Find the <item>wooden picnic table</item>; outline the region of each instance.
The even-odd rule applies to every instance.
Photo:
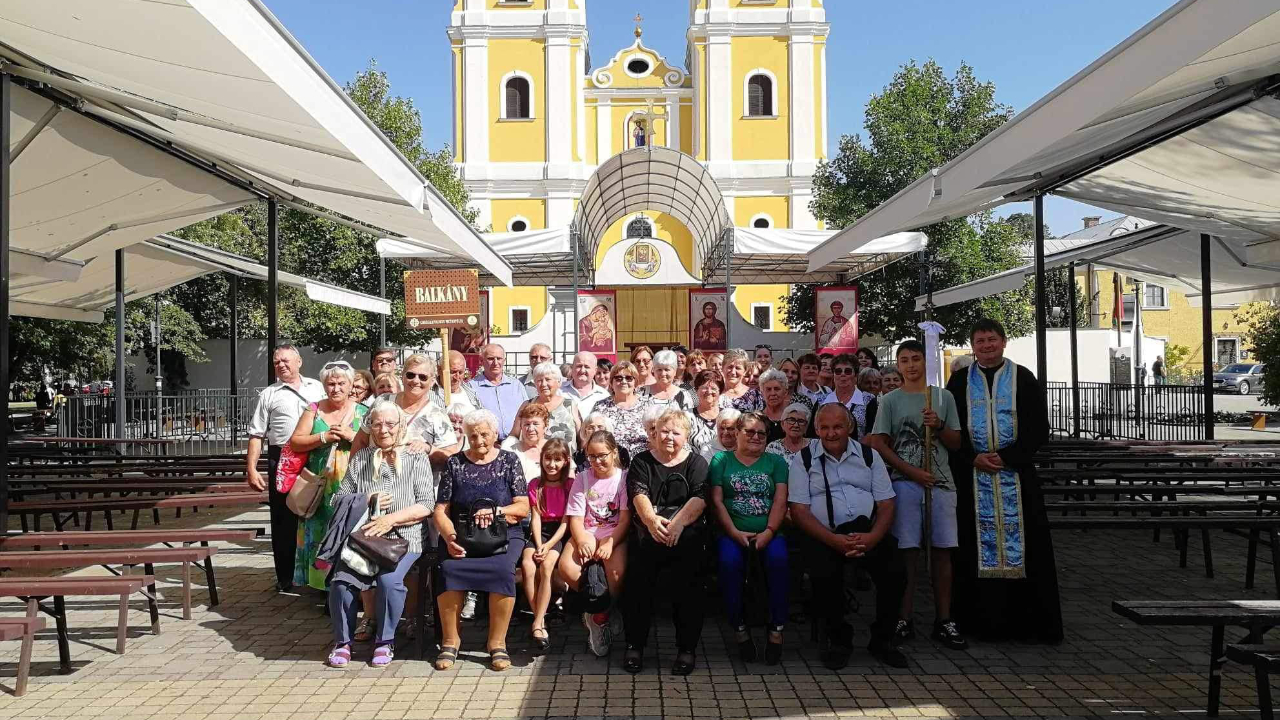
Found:
[[[53,617],[57,626],[60,670],[63,674],[71,673],[71,666],[65,604],[65,597],[90,597],[119,596],[116,654],[124,654],[127,636],[129,599],[134,593],[145,592],[145,588],[154,585],[154,576],[127,575],[104,577],[58,577],[54,578],[0,577],[0,598],[8,597],[21,598],[27,605],[27,617],[32,618],[43,612]],[[153,595],[146,599],[153,618],[153,629],[158,628],[158,612]],[[53,598],[52,608],[40,602],[47,598]]]
[[[163,543],[199,543],[206,545],[210,542],[250,542],[263,534],[263,529],[207,528],[199,529],[92,531],[26,532],[12,532],[0,535],[0,551],[22,548],[62,547],[124,544],[136,544],[147,545]]]
[[[140,510],[210,507],[228,507],[266,504],[268,497],[267,492],[243,492],[239,493],[209,493],[144,498],[124,498],[23,501],[8,503],[9,514],[21,516],[23,531],[27,530],[27,516],[34,516],[35,530],[40,530],[39,523],[40,515],[49,514],[53,516],[56,529],[61,529],[65,522],[60,516],[65,513],[69,518],[82,511],[86,514],[85,531],[90,529],[92,513],[102,511],[109,530],[114,529],[112,511],[135,510],[130,529],[137,529]]]
[[[1258,643],[1264,634],[1280,623],[1280,601],[1266,600],[1204,600],[1148,601],[1117,600],[1111,605],[1114,612],[1142,626],[1208,626],[1212,628],[1210,652],[1208,699],[1208,716],[1216,717],[1219,711],[1221,684],[1221,669],[1224,662],[1225,627],[1242,627],[1248,632],[1241,642],[1247,644]]]

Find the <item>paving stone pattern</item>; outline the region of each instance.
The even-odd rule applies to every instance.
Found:
[[[30,692],[20,699],[9,694],[16,671],[18,642],[0,642],[0,719],[99,717],[270,720],[333,718],[607,718],[998,717],[1201,716],[1206,705],[1208,628],[1139,628],[1110,612],[1113,599],[1268,598],[1275,592],[1269,558],[1260,558],[1257,588],[1243,590],[1245,540],[1227,533],[1214,533],[1215,579],[1204,578],[1198,536],[1193,533],[1189,567],[1182,569],[1168,532],[1156,543],[1149,532],[1055,532],[1068,637],[1060,647],[975,643],[965,652],[947,651],[924,637],[909,642],[910,670],[882,667],[863,650],[856,650],[848,668],[836,673],[823,668],[807,626],[788,626],[784,660],[780,666],[744,665],[728,653],[734,638],[713,598],[695,673],[686,678],[670,676],[674,631],[665,614],[658,623],[644,672],[634,677],[621,670],[622,641],[615,642],[612,656],[601,660],[585,652],[585,631],[577,621],[551,627],[553,650],[541,658],[531,655],[527,619],[514,622],[508,639],[515,666],[503,674],[487,670],[483,626],[472,622],[464,628],[462,658],[452,671],[436,672],[428,662],[399,658],[385,671],[366,666],[371,648],[357,646],[352,668],[337,672],[321,665],[332,637],[319,592],[285,596],[274,594],[268,538],[243,547],[225,547],[216,559],[222,604],[210,610],[203,587],[196,588],[194,619],[182,621],[178,567],[158,567],[163,594],[161,635],[151,635],[143,601],[135,600],[126,655],[113,654],[117,608],[112,601],[69,601],[73,673],[59,675],[55,635],[50,629],[37,636]],[[1252,673],[1228,664],[1223,683],[1223,716],[1257,715]],[[267,527],[266,511],[164,517],[164,527],[204,525]],[[862,591],[855,624],[863,645],[872,611],[872,592]],[[925,587],[917,600],[916,626],[926,631],[932,624],[932,600]],[[0,599],[0,615],[22,614],[18,601]]]

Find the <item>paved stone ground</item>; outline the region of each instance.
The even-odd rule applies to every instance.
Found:
[[[669,621],[660,622],[644,673],[634,677],[622,671],[620,642],[607,661],[585,654],[583,628],[574,622],[553,629],[553,651],[542,658],[530,654],[527,621],[514,624],[509,639],[516,666],[504,674],[486,670],[481,626],[465,629],[462,662],[443,674],[403,652],[391,668],[377,672],[360,663],[344,672],[321,666],[331,636],[318,593],[294,597],[274,595],[267,538],[246,547],[227,547],[216,557],[222,604],[210,610],[203,589],[197,590],[194,620],[182,621],[177,568],[162,568],[162,635],[151,635],[142,601],[135,602],[127,655],[112,653],[116,608],[92,600],[69,602],[74,673],[58,675],[55,635],[47,630],[36,639],[33,685],[23,699],[8,695],[16,670],[17,642],[0,642],[0,718],[100,717],[271,720],[330,718],[702,717],[747,718],[855,717],[1089,717],[1130,715],[1184,717],[1205,713],[1208,628],[1138,628],[1110,612],[1112,599],[1267,598],[1275,595],[1270,563],[1260,562],[1258,589],[1243,590],[1244,540],[1224,533],[1214,533],[1216,578],[1204,578],[1198,538],[1193,535],[1189,568],[1181,569],[1169,534],[1156,544],[1147,532],[1072,532],[1055,532],[1068,636],[1060,647],[975,643],[968,652],[949,652],[922,638],[909,643],[910,670],[887,669],[859,650],[846,670],[834,674],[821,666],[807,627],[789,627],[785,660],[779,667],[745,666],[728,656],[733,634],[714,610],[704,633],[697,671],[687,679],[670,676],[673,631]],[[1229,665],[1223,684],[1224,716],[1253,715],[1256,698],[1251,672]],[[215,523],[226,526],[267,526],[265,511],[165,519],[165,526]],[[871,593],[862,591],[857,627],[864,637],[870,614]],[[931,601],[922,589],[916,625],[931,626]],[[0,614],[20,614],[17,602],[0,600]],[[366,660],[370,649],[357,647],[356,660]]]

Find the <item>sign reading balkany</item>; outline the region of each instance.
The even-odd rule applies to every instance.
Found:
[[[444,328],[475,328],[480,320],[480,296],[477,270],[449,270],[445,271],[408,271],[404,273],[406,323],[410,329]]]

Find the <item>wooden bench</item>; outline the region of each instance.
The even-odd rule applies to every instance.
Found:
[[[235,493],[206,493],[144,498],[126,498],[23,501],[8,503],[9,514],[21,516],[22,530],[28,530],[27,516],[34,517],[34,529],[40,531],[40,516],[47,514],[53,517],[55,528],[60,530],[72,516],[83,511],[86,517],[84,529],[89,531],[93,512],[102,512],[108,529],[114,529],[113,511],[134,510],[131,528],[136,531],[141,511],[174,508],[219,507],[247,506],[265,504],[269,495],[265,492],[239,492]]]
[[[1254,644],[1231,644],[1226,647],[1226,657],[1238,663],[1252,666],[1255,672],[1257,690],[1260,713],[1262,720],[1274,720],[1269,681],[1269,673],[1280,668],[1280,647]]]
[[[117,548],[46,551],[12,551],[0,552],[0,567],[12,570],[41,570],[76,569],[103,566],[110,570],[111,564],[130,568],[142,565],[147,576],[154,576],[154,565],[161,563],[180,563],[182,568],[182,603],[184,620],[191,620],[191,580],[190,573],[192,564],[206,564],[212,568],[212,556],[218,552],[217,548],[204,546],[173,548]],[[216,587],[209,584],[210,607],[218,605]],[[153,615],[153,627],[159,633],[158,618]],[[148,590],[154,598],[157,594],[155,586],[151,585]],[[153,614],[157,608],[153,604]]]
[[[1212,555],[1208,531],[1214,529],[1247,531],[1251,534],[1266,532],[1269,537],[1277,597],[1280,597],[1280,538],[1277,534],[1280,529],[1280,517],[1242,514],[1227,515],[1219,514],[1196,516],[1127,517],[1123,516],[1089,517],[1050,517],[1049,524],[1052,529],[1148,529],[1159,527],[1185,533],[1192,529],[1201,529],[1206,577],[1213,578]],[[1245,587],[1252,588],[1256,566],[1252,545],[1247,560]],[[1186,548],[1184,540],[1182,562],[1185,568]]]
[[[35,633],[45,628],[45,620],[39,617],[25,618],[0,618],[0,641],[9,640],[21,640],[20,652],[16,678],[13,695],[21,697],[26,693],[29,677],[31,656]]]
[[[208,548],[210,542],[249,543],[266,534],[263,528],[243,529],[202,528],[187,530],[72,531],[16,533],[0,534],[0,551],[20,549],[38,549],[52,547],[67,549],[77,546],[116,546],[139,545],[146,546],[160,544],[171,547],[174,542],[185,545],[196,544]],[[219,604],[216,579],[211,554],[203,563],[211,607]]]
[[[53,617],[57,628],[60,670],[64,675],[72,672],[65,603],[65,597],[92,597],[119,596],[119,606],[116,649],[117,654],[124,654],[127,636],[129,599],[132,595],[154,585],[154,576],[128,575],[128,576],[75,578],[71,577],[48,578],[6,577],[0,578],[0,598],[8,597],[21,598],[27,605],[27,618],[34,618],[42,611]],[[154,597],[147,597],[152,619],[152,629],[158,632],[158,612]],[[54,599],[52,608],[40,601],[48,598]]]
[[[1264,634],[1280,623],[1280,601],[1234,600],[1186,600],[1182,601],[1113,601],[1112,608],[1114,612],[1142,626],[1207,626],[1212,628],[1209,671],[1208,700],[1208,716],[1218,716],[1221,688],[1221,669],[1224,662],[1225,627],[1243,627],[1248,631],[1242,643],[1257,644]]]

